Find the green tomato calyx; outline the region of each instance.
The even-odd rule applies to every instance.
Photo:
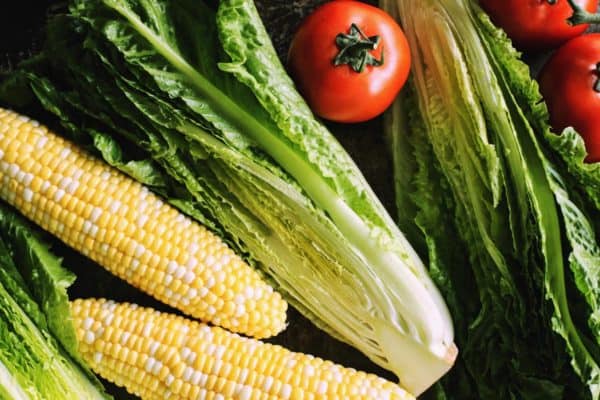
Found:
[[[384,64],[384,55],[382,47],[380,59],[376,59],[370,52],[376,50],[380,43],[380,36],[378,35],[367,37],[356,24],[352,23],[348,33],[340,33],[336,36],[335,41],[337,46],[340,51],[333,60],[334,66],[349,65],[356,73],[362,73],[367,65],[378,67]]]
[[[580,6],[573,0],[567,0],[569,4],[573,11],[573,15],[569,18],[567,20],[568,23],[573,26],[581,24],[595,24],[600,23],[600,13],[591,13],[586,10]]]

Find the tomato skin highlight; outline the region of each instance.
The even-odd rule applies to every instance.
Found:
[[[567,23],[567,19],[572,16],[573,12],[567,0],[557,0],[553,3],[548,0],[480,0],[481,7],[487,12],[494,23],[504,29],[517,48],[527,51],[541,51],[556,48],[570,39],[580,35],[587,29],[588,25],[584,24],[572,26]],[[577,5],[590,12],[595,12],[598,6],[598,0],[576,0]]]
[[[541,92],[548,106],[553,128],[559,132],[570,125],[583,137],[588,154],[585,162],[600,162],[600,92],[594,89],[600,78],[598,63],[600,63],[600,34],[595,33],[576,37],[558,49],[542,69],[539,80]]]
[[[299,90],[315,114],[332,121],[350,123],[366,121],[379,115],[391,104],[406,81],[410,68],[410,52],[407,41],[402,30],[392,17],[380,9],[357,1],[345,0],[327,3],[317,9],[303,21],[293,38],[288,55],[288,68]],[[336,36],[341,33],[347,33],[352,23],[356,24],[366,36],[380,35],[380,45],[370,54],[379,60],[383,51],[384,61],[382,66],[367,65],[362,73],[356,72],[347,64],[336,66],[332,62],[340,50],[336,44]]]

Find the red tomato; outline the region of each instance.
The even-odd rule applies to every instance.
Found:
[[[573,12],[567,0],[480,0],[481,5],[490,15],[493,22],[504,29],[515,45],[522,50],[546,50],[557,47],[572,38],[580,35],[588,28],[586,24],[572,26],[567,23],[567,19],[572,16]],[[595,12],[598,6],[598,0],[576,0],[576,4],[590,12]]]
[[[540,75],[540,88],[548,106],[552,124],[555,130],[560,131],[570,125],[583,137],[588,154],[586,162],[600,162],[600,34],[587,34],[571,40],[557,50],[544,67]]]
[[[333,1],[320,7],[305,19],[293,38],[288,56],[288,66],[299,90],[316,114],[326,119],[339,122],[358,122],[368,120],[382,113],[392,102],[407,79],[410,67],[410,53],[407,41],[402,30],[392,17],[380,9],[357,1]],[[362,71],[358,72],[362,62],[367,62]],[[339,65],[334,65],[337,56]],[[349,46],[342,52],[345,45]]]

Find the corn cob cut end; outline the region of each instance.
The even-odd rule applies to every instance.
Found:
[[[260,338],[273,336],[285,328],[287,303],[250,267],[216,236],[163,201],[140,184],[53,133],[35,121],[11,111],[0,108],[0,197],[16,208],[23,214],[76,250],[87,256],[117,276],[143,291],[191,316],[222,326],[233,331]]]
[[[71,308],[82,355],[98,374],[146,400],[155,399],[238,399],[242,400],[273,399],[349,399],[414,400],[413,396],[397,385],[374,375],[343,367],[306,354],[291,352],[280,346],[264,343],[181,317],[126,303],[118,303],[101,299],[85,299],[72,302]]]

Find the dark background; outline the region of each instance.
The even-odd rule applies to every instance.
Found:
[[[48,14],[64,9],[64,2],[53,0],[17,0],[4,4],[0,16],[0,73],[9,72],[21,60],[37,52],[43,44],[43,26]],[[349,125],[326,123],[330,129],[354,159],[375,191],[391,214],[395,216],[391,159],[383,138],[382,117],[363,123]],[[388,379],[395,380],[393,374],[381,369],[353,348],[337,341],[318,329],[291,307],[288,313],[289,326],[282,334],[268,341],[283,345],[291,350],[308,353],[337,362],[345,366],[374,373]],[[64,265],[74,271],[78,277],[70,292],[71,297],[106,297],[114,300],[134,302],[170,312],[178,312],[161,304],[124,282],[114,277],[97,265],[57,242],[54,246],[54,251],[64,257]],[[280,57],[284,59],[290,39],[300,20],[324,0],[287,1],[283,0],[255,0]],[[118,399],[134,399],[123,390],[107,383],[106,388]]]

